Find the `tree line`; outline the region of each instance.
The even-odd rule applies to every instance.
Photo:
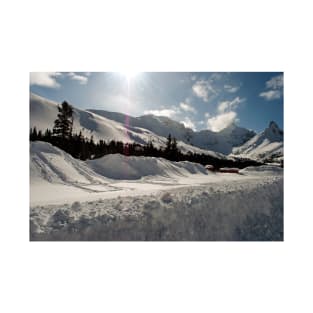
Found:
[[[119,141],[112,140],[108,142],[101,140],[95,142],[92,135],[90,138],[83,136],[81,131],[77,134],[73,132],[73,109],[65,100],[58,108],[58,114],[52,130],[48,129],[43,132],[35,127],[30,129],[30,141],[36,141],[38,140],[48,142],[70,154],[73,157],[81,160],[96,159],[108,154],[114,154],[118,153],[127,156],[138,156],[161,157],[173,161],[188,161],[203,164],[201,165],[212,164],[215,168],[226,167],[234,167],[243,168],[252,165],[261,165],[257,162],[252,160],[238,160],[220,159],[209,155],[190,152],[186,154],[182,153],[178,148],[176,138],[168,135],[165,147],[155,147],[151,141],[144,145],[136,143],[126,143]]]

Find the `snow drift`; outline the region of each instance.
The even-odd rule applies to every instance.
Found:
[[[186,161],[180,162],[173,162],[162,158],[125,156],[118,154],[111,154],[95,160],[81,161],[74,158],[62,150],[48,143],[37,141],[30,144],[30,183],[34,184],[45,180],[51,183],[81,183],[85,184],[92,183],[108,183],[108,178],[118,180],[132,180],[139,179],[145,176],[161,176],[165,177],[186,176],[193,174],[199,174],[208,175],[207,171],[202,165]]]
[[[155,195],[136,197],[123,197],[80,203],[75,201],[72,205],[37,207],[31,208],[30,233],[31,240],[169,240],[209,240],[222,241],[245,240],[283,240],[283,178],[264,177],[248,181],[242,181],[235,184],[215,184],[198,187],[188,187],[161,192]]]
[[[45,181],[54,184],[75,184],[79,183],[83,184],[94,183],[104,183],[106,182],[105,178],[100,176],[89,168],[85,162],[75,159],[65,152],[49,143],[37,141],[35,142],[31,142],[30,147],[30,184],[40,184]]]
[[[161,158],[143,157],[128,157],[116,154],[106,156],[96,160],[80,161],[73,158],[63,151],[46,142],[32,142],[30,148],[30,178],[31,204],[30,215],[30,240],[282,240],[283,228],[283,178],[281,169],[273,166],[251,167],[244,170],[242,175],[210,173],[201,165],[189,162],[172,162]]]
[[[192,174],[201,174],[208,175],[207,170],[202,165],[185,161],[186,162],[172,162],[162,158],[148,157],[142,157],[126,156],[118,154],[114,154],[110,155],[107,155],[101,158],[95,160],[91,160],[86,162],[95,172],[103,176],[115,179],[127,179],[125,180],[139,179],[145,176],[162,176],[170,178],[176,176],[186,176]]]

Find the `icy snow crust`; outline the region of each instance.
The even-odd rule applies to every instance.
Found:
[[[30,193],[31,206],[30,213],[30,240],[283,240],[283,170],[274,166],[252,167],[241,170],[240,174],[214,173],[208,171],[201,165],[188,162],[171,162],[163,159],[143,157],[127,157],[120,155],[108,155],[99,159],[85,162],[74,159],[63,151],[47,143],[33,141],[30,148]]]

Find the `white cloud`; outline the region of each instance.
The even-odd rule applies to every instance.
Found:
[[[163,109],[159,110],[145,110],[144,112],[145,116],[146,114],[150,114],[158,116],[161,116],[172,117],[177,114],[177,111],[173,109]]]
[[[208,102],[211,95],[216,95],[217,92],[216,91],[213,87],[211,82],[208,80],[198,80],[200,81],[196,81],[194,85],[193,84],[192,89],[195,95],[200,98],[204,100],[202,101]]]
[[[266,88],[271,89],[282,89],[283,87],[283,75],[279,75],[274,77],[273,77],[268,81],[266,83]]]
[[[240,86],[238,86],[226,84],[225,86],[224,84],[224,88],[226,92],[233,93],[237,92],[240,88]]]
[[[214,81],[219,80],[220,80],[224,77],[226,73],[220,72],[214,72],[216,73],[212,73],[210,77],[211,81],[216,80]]]
[[[270,90],[268,91],[262,92],[258,95],[261,97],[262,97],[268,101],[278,99],[280,99],[281,95],[282,94],[280,90]]]
[[[206,112],[205,115],[206,118],[209,118],[210,117],[210,113]]]
[[[243,98],[237,97],[232,100],[228,101],[223,101],[219,103],[218,108],[217,108],[219,113],[225,113],[226,111],[233,110],[237,108],[239,104],[243,103],[246,100]]]
[[[180,122],[183,123],[186,128],[191,128],[192,130],[196,130],[196,128],[194,123],[193,120],[192,122],[190,118],[186,117],[185,119]]]
[[[223,113],[208,119],[207,124],[208,128],[213,131],[217,132],[227,127],[236,121],[238,121],[237,117],[237,113],[233,111],[231,111],[229,112]]]
[[[273,76],[270,80],[269,79],[266,83],[266,89],[271,89],[260,93],[259,96],[264,98],[265,100],[269,101],[282,98],[283,92],[283,75]]]
[[[180,103],[180,107],[183,111],[188,112],[190,112],[194,114],[198,113],[197,112],[195,108],[189,104],[182,102]]]
[[[56,72],[31,72],[30,75],[30,85],[34,85],[46,87],[51,88],[56,88],[60,87],[60,84],[57,82],[56,77],[60,76],[63,74]]]
[[[80,75],[73,72],[69,72],[71,73],[68,73],[68,75],[70,78],[70,79],[78,81],[81,85],[83,85],[87,84],[88,80],[88,77],[86,76]]]

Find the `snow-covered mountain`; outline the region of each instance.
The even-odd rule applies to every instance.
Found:
[[[283,157],[283,132],[278,126],[275,122],[271,121],[266,129],[262,132],[256,135],[252,138],[242,145],[234,148],[233,150],[233,154],[251,158],[265,160],[271,158],[278,159]]]
[[[146,144],[151,140],[156,147],[164,147],[169,133],[178,140],[178,146],[183,153],[190,151],[196,153],[204,153],[215,157],[222,158],[229,154],[239,155],[245,157],[264,160],[273,155],[279,156],[283,155],[283,132],[279,128],[275,122],[271,122],[268,128],[258,134],[253,131],[232,124],[219,132],[214,132],[209,130],[195,131],[186,127],[181,123],[174,121],[167,117],[150,115],[145,115],[137,117],[133,117],[122,113],[112,112],[101,110],[82,110],[74,107],[74,120],[73,131],[77,133],[82,130],[84,136],[89,137],[93,136],[96,141],[102,139],[106,141],[114,140],[125,142],[133,142],[141,144]],[[39,130],[45,131],[48,128],[52,129],[57,115],[57,103],[31,93],[30,96],[30,127],[35,127]]]
[[[90,111],[82,110],[74,107],[74,113],[73,132],[78,134],[81,130],[84,136],[89,137],[93,136],[95,141],[101,140],[110,141],[112,140],[125,142],[133,142],[141,144],[146,144],[151,140],[156,147],[160,147],[165,146],[169,132],[178,139],[178,146],[182,152],[186,153],[189,151],[196,153],[202,153],[219,158],[226,158],[223,154],[206,149],[202,149],[196,146],[192,146],[174,135],[179,133],[174,126],[184,127],[182,124],[169,120],[167,121],[172,123],[173,127],[168,127],[165,131],[156,133],[148,127],[150,122],[152,126],[155,120],[153,116],[147,116],[140,118],[135,118],[119,113],[106,112],[111,114],[101,114]],[[39,130],[45,131],[47,128],[52,129],[58,112],[58,104],[35,94],[30,93],[30,127]],[[155,121],[155,129],[161,128],[161,123],[157,124]],[[160,121],[166,119],[160,118]]]
[[[241,145],[251,138],[257,134],[253,131],[245,128],[239,127],[234,124],[232,124],[219,132],[215,132],[208,130],[204,130],[199,132],[195,132],[193,139],[193,144],[202,148],[206,148],[214,151],[218,151],[225,154],[228,154],[232,152],[233,147]]]
[[[214,132],[209,130],[195,131],[184,126],[184,124],[174,121],[167,117],[150,115],[145,115],[138,117],[133,117],[120,113],[104,111],[105,110],[94,110],[90,109],[89,111],[115,121],[129,125],[129,128],[136,127],[147,129],[160,136],[167,137],[169,133],[184,143],[189,144],[202,149],[219,152],[224,154],[228,154],[232,152],[233,147],[241,145],[251,138],[256,134],[254,131],[239,127],[237,125],[233,124],[219,132]]]

